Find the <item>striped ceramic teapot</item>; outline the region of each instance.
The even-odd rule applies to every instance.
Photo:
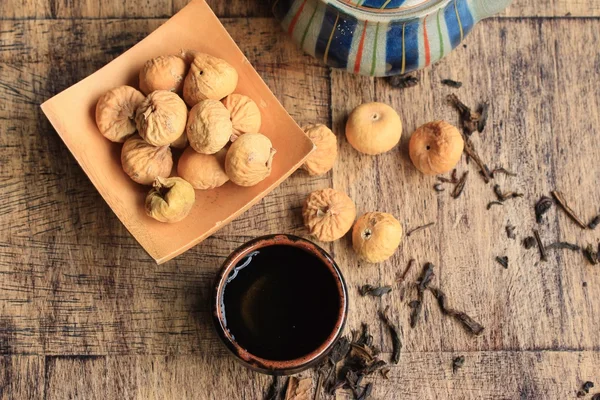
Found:
[[[272,9],[276,17],[280,19],[283,27],[304,51],[322,60],[331,67],[344,69],[350,72],[370,76],[387,76],[407,73],[427,66],[439,60],[456,47],[471,30],[476,22],[499,12],[509,5],[512,0],[272,0]]]

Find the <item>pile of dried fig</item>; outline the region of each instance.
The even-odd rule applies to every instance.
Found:
[[[258,105],[249,97],[234,92],[238,83],[238,74],[235,68],[226,61],[210,55],[194,51],[186,51],[179,55],[163,55],[147,61],[139,72],[139,90],[130,86],[121,86],[110,90],[99,98],[96,108],[96,123],[101,134],[113,142],[122,143],[121,162],[124,172],[136,183],[154,186],[146,196],[145,207],[147,215],[160,222],[173,223],[183,220],[193,208],[196,195],[194,190],[210,190],[221,186],[229,181],[243,187],[255,185],[269,177],[275,151],[270,140],[260,132],[262,117]],[[174,161],[179,157],[176,167],[178,177],[174,175]]]

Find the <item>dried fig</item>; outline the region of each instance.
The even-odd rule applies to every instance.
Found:
[[[143,94],[134,88],[129,86],[120,86],[109,91],[101,96],[97,104],[95,113],[96,123],[101,134],[111,141],[121,143],[125,141],[128,137],[134,134],[136,130],[135,119],[135,113],[137,108],[144,100]]]
[[[311,235],[315,236],[318,240],[326,242],[337,240],[345,235],[351,228],[356,216],[356,210],[354,202],[344,193],[330,188],[318,190],[311,193],[304,202],[303,211],[303,216],[304,224]]]
[[[172,142],[170,146],[174,148],[180,149],[184,149],[187,147],[188,143],[187,132],[184,131],[180,136],[179,138]]]
[[[223,148],[230,140],[232,133],[232,124],[229,111],[222,103],[216,100],[204,100],[194,106],[190,111],[189,117],[186,130],[188,139],[192,148],[199,153],[208,154],[214,154]]]
[[[154,183],[154,187],[148,194],[145,201],[145,207],[147,215],[161,222],[171,223],[180,221],[188,215],[195,202],[195,192],[192,186],[183,179],[178,177],[166,178],[157,177]]]
[[[353,248],[360,258],[370,263],[378,263],[386,260],[394,254],[402,239],[402,225],[390,214],[378,212],[371,212],[363,215],[358,219],[354,225],[352,235]]]
[[[416,168],[423,173],[429,175],[441,174],[451,171],[456,165],[460,159],[464,148],[464,141],[458,129],[452,125],[444,121],[434,121],[426,124],[418,128],[411,137],[409,143],[409,154],[412,161]]]
[[[265,136],[259,133],[249,133],[241,136],[232,144],[226,155],[225,168],[227,174],[232,182],[240,186],[252,186],[263,180],[270,175],[272,160],[276,151],[272,146],[271,141]]]
[[[313,124],[303,128],[308,137],[311,139],[316,148],[309,156],[301,168],[307,171],[312,176],[321,175],[326,173],[333,168],[337,157],[337,140],[335,135],[327,126],[320,124]]]
[[[153,183],[156,177],[168,177],[172,169],[173,163],[171,151],[168,146],[156,147],[149,144],[137,135],[135,135],[126,140],[122,148],[121,155],[121,161],[123,169],[131,179],[138,183],[145,185],[149,185]]]
[[[173,55],[166,55],[157,57],[147,61],[142,68],[139,74],[139,85],[140,89],[144,94],[148,95],[154,91],[159,90],[165,90],[178,93],[181,93],[185,76],[188,68],[186,63],[181,57]]]
[[[389,151],[399,142],[402,132],[402,123],[399,116],[393,108],[383,103],[374,102],[363,104],[357,107],[351,112],[346,125],[346,136],[349,143],[358,151],[370,155],[376,155]]]
[[[224,166],[225,158],[227,150],[225,148],[213,155],[201,154],[188,147],[183,153],[180,158],[177,167],[177,174],[191,184],[195,189],[206,190],[219,187],[226,183],[229,179],[225,171]]]
[[[241,135],[247,133],[254,133],[259,132],[261,125],[261,113],[256,103],[249,97],[239,94],[231,94],[222,101],[226,108],[230,111],[233,129],[232,142]]]
[[[207,99],[220,100],[232,93],[236,88],[238,80],[238,72],[226,61],[210,55],[202,53],[195,53],[190,69],[185,79],[184,84],[183,96],[186,103],[191,107],[195,105],[199,102]]]
[[[180,138],[181,134],[185,131],[187,116],[187,108],[185,104],[177,94],[163,90],[158,90],[150,94],[141,104],[137,110],[136,115],[136,123],[138,131],[141,137],[149,143],[155,146],[161,146],[168,145]]]

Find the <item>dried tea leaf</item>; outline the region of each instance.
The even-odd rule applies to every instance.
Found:
[[[392,287],[390,286],[385,286],[377,287],[367,284],[359,288],[359,291],[360,295],[364,297],[364,296],[368,295],[374,297],[381,297],[386,294],[387,294],[392,291]]]
[[[490,174],[493,179],[495,179],[496,175],[497,174],[501,173],[506,175],[509,176],[515,177],[518,175],[517,174],[504,168],[505,167],[498,167],[491,171]]]
[[[409,237],[413,234],[421,230],[423,230],[435,225],[435,222],[430,222],[430,223],[408,230],[408,231],[406,234],[407,237]]]
[[[559,205],[567,215],[583,229],[587,229],[587,225],[581,220],[569,206],[566,201],[563,194],[558,191],[552,191],[551,193],[554,198]]]
[[[533,248],[536,244],[537,243],[535,237],[531,236],[527,237],[523,240],[523,245],[525,249],[529,249]]]
[[[283,379],[281,377],[277,376],[273,376],[273,380],[270,386],[269,387],[265,400],[276,400],[280,398],[281,396]]]
[[[389,374],[391,370],[390,368],[384,368],[380,370],[380,373],[383,378],[387,380],[388,378],[389,380]]]
[[[433,187],[436,192],[441,192],[445,191],[445,189],[441,183],[438,183],[433,186]]]
[[[336,364],[346,357],[349,352],[351,348],[349,340],[345,337],[341,337],[335,344],[329,356],[329,358],[333,364]]]
[[[392,87],[401,89],[413,87],[419,84],[419,80],[417,77],[409,75],[395,75],[387,79],[389,83]]]
[[[503,202],[509,199],[521,197],[525,196],[523,195],[525,194],[514,192],[509,192],[503,193],[499,185],[495,184],[493,189],[498,199],[498,201]]]
[[[310,391],[312,387],[312,380],[310,377],[302,378],[298,378],[293,376],[288,379],[287,391],[286,392],[285,400],[310,400]]]
[[[540,254],[541,261],[547,261],[547,256],[546,249],[542,241],[538,231],[534,229],[533,231],[536,242],[537,243]]]
[[[495,259],[497,263],[498,263],[506,269],[508,269],[508,256],[501,256],[503,257],[497,256]]]
[[[391,336],[393,346],[392,361],[394,364],[398,364],[402,347],[402,345],[398,330],[391,320],[389,318],[387,314],[389,307],[384,311],[379,310],[379,317],[387,326]]]
[[[458,369],[462,368],[462,365],[463,367],[465,361],[465,357],[463,356],[458,356],[453,359],[452,367],[453,371],[453,373],[456,373]]]
[[[590,381],[585,381],[587,382],[584,382],[581,388],[577,393],[577,397],[584,397],[589,393],[590,389],[594,387],[594,383]]]
[[[412,269],[416,261],[415,259],[410,259],[410,260],[407,266],[401,276],[398,278],[396,280],[397,283],[402,283],[405,279],[408,274]]]
[[[457,170],[455,169],[454,168],[451,174],[451,178],[447,178],[440,176],[437,177],[438,180],[443,183],[447,183],[456,184],[458,183]]]
[[[447,96],[448,102],[459,112],[461,124],[463,131],[465,135],[469,136],[478,129],[479,122],[481,119],[481,114],[473,111],[461,101],[458,98],[455,94],[451,94]]]
[[[489,111],[489,104],[490,103],[486,102],[479,107],[478,112],[480,114],[480,118],[477,125],[477,130],[480,134],[481,133],[483,132],[487,124],[488,117]],[[493,172],[492,175],[493,177]]]
[[[373,386],[373,384],[372,383],[368,383],[364,389],[361,395],[357,397],[357,400],[365,400],[369,398],[371,394]]]
[[[594,247],[590,244],[588,244],[588,245],[584,250],[583,248],[583,253],[588,262],[593,265],[597,265],[599,260],[598,259],[598,253],[594,251]]]
[[[542,196],[535,205],[535,211],[536,221],[538,224],[542,222],[542,217],[545,213],[549,211],[553,204],[554,203],[552,199],[546,196]]]
[[[588,224],[588,228],[593,230],[594,229],[599,225],[600,225],[600,215],[596,215]]]
[[[489,202],[486,208],[488,209],[486,210],[490,210],[493,206],[497,205],[499,206],[503,206],[504,204],[502,202],[498,201],[491,201],[493,202]]]
[[[457,199],[462,193],[464,189],[468,175],[469,171],[465,171],[459,180],[451,194],[451,196],[455,199]]]
[[[455,310],[447,306],[447,298],[444,292],[437,288],[433,287],[427,287],[433,293],[437,300],[441,310],[443,314],[450,316],[454,318],[461,323],[466,330],[471,333],[475,335],[479,335],[484,331],[484,327],[468,315],[466,313]]]
[[[509,224],[505,228],[507,236],[510,239],[516,239],[515,228],[516,227]]]
[[[415,328],[419,320],[422,308],[422,304],[425,290],[434,276],[433,272],[434,268],[433,264],[428,262],[424,266],[420,277],[417,283],[417,299],[412,301],[409,305],[412,309],[410,320],[410,324],[411,328]]]
[[[457,81],[450,79],[444,79],[440,82],[444,85],[454,88],[461,88],[462,86],[462,82]]]
[[[546,249],[565,249],[575,251],[580,251],[580,246],[566,242],[556,242],[546,246]]]

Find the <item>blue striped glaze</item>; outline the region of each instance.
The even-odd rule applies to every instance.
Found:
[[[511,0],[272,0],[273,13],[282,23],[283,28],[302,46],[303,50],[321,60],[331,67],[343,69],[353,73],[374,76],[386,76],[406,73],[423,68],[438,61],[456,47],[472,29],[476,22],[500,11],[510,4]]]

